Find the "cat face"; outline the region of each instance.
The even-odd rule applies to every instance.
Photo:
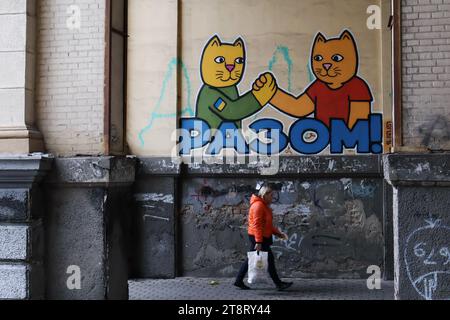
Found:
[[[345,30],[338,39],[333,39],[327,40],[320,32],[316,37],[312,52],[312,68],[314,73],[318,79],[324,82],[330,87],[334,89],[340,88],[344,84],[354,77],[357,73],[358,65],[358,55],[355,41],[351,33]]]
[[[225,87],[234,86],[238,84],[242,78],[245,67],[245,47],[242,39],[237,39],[234,44],[223,44],[218,37],[214,36],[208,43],[205,48],[202,56],[201,67],[201,75],[204,83],[213,87]]]

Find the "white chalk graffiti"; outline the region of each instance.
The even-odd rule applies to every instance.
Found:
[[[274,244],[272,247],[276,253],[277,255],[277,259],[281,257],[283,253],[282,251],[289,251],[300,252],[300,248],[304,239],[304,236],[300,235],[300,237],[297,233],[293,233],[293,234],[289,236],[287,240],[278,239],[278,238],[274,239]],[[274,245],[277,244],[279,245]]]
[[[412,285],[417,293],[426,300],[441,299],[450,299],[449,291],[445,292],[446,287],[450,281],[450,227],[440,225],[441,220],[426,220],[427,224],[425,227],[421,227],[415,230],[408,236],[404,251],[404,260],[408,277]]]
[[[141,193],[135,195],[135,200],[138,202],[161,202],[169,204],[173,204],[174,202],[173,195],[169,194],[168,195],[153,193]]]

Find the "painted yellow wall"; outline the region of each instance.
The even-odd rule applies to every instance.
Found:
[[[386,29],[390,12],[389,1],[357,0],[329,0],[325,1],[305,0],[187,0],[179,2],[179,9],[176,1],[134,0],[129,2],[130,25],[128,97],[128,142],[132,153],[142,156],[169,156],[174,145],[171,136],[177,124],[176,114],[186,117],[191,115],[191,110],[195,112],[196,95],[202,84],[199,71],[201,53],[206,43],[214,34],[218,34],[224,42],[233,42],[239,35],[245,40],[247,52],[247,66],[243,81],[239,85],[241,93],[246,92],[259,74],[269,69],[270,61],[277,60],[272,69],[280,86],[285,89],[291,88],[292,93],[300,94],[314,78],[308,67],[312,42],[318,30],[328,37],[337,37],[343,29],[348,28],[354,34],[359,48],[360,64],[359,75],[369,83],[375,99],[373,106],[374,112],[384,112],[385,122],[390,116],[390,99],[385,98],[390,92],[390,74],[385,74],[390,67],[384,69],[385,78],[383,82],[383,66],[390,51],[389,33],[367,29],[368,6],[376,4],[383,8],[383,19],[382,26]],[[259,117],[275,117],[284,122],[286,132],[294,119],[282,114],[270,106],[256,115],[244,120],[244,127]],[[179,50],[183,66],[178,69],[169,63],[177,57],[177,34],[179,34]],[[283,57],[283,52],[289,52],[289,64]],[[181,24],[177,33],[177,21]],[[143,143],[138,140],[140,132]],[[181,97],[177,102],[177,91]],[[177,20],[177,11],[181,17]]]

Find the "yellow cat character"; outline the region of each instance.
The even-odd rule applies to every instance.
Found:
[[[348,127],[352,129],[358,120],[367,120],[371,112],[373,98],[370,88],[364,80],[357,76],[359,63],[357,46],[354,38],[350,31],[344,30],[339,38],[327,39],[319,32],[315,38],[311,55],[311,62],[312,70],[317,79],[297,98],[279,88],[269,103],[278,109],[294,117],[304,117],[314,113],[316,118],[329,127],[332,119],[343,119]],[[260,81],[256,81],[253,86],[254,90],[262,89],[266,86]]]
[[[203,85],[197,97],[196,108],[196,117],[207,122],[211,129],[217,129],[222,122],[226,121],[235,123],[238,128],[241,128],[241,121],[255,113],[268,103],[274,95],[276,91],[276,85],[275,80],[271,75],[261,76],[266,86],[257,90],[252,90],[240,96],[237,86],[241,81],[244,74],[246,62],[246,53],[244,41],[239,37],[233,44],[226,43],[222,43],[218,36],[214,36],[208,42],[204,49],[201,61],[201,74]]]

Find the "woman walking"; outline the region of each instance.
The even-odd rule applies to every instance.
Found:
[[[258,196],[253,195],[250,202],[250,208],[248,218],[248,233],[250,244],[250,251],[261,251],[268,252],[268,270],[270,275],[278,290],[284,290],[292,286],[293,282],[283,282],[278,276],[275,265],[274,256],[271,250],[271,245],[273,244],[272,235],[274,235],[281,239],[287,240],[287,235],[279,231],[279,229],[273,226],[273,214],[270,205],[272,202],[272,189],[268,186],[263,186],[260,190]],[[246,260],[241,267],[234,284],[237,287],[243,290],[249,290],[250,288],[243,283],[248,270],[248,258]]]

